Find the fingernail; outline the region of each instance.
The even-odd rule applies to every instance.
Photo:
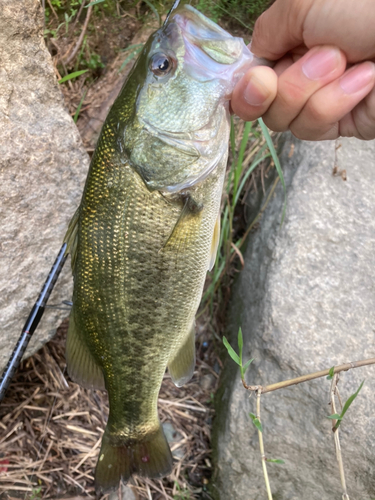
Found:
[[[302,65],[302,70],[306,77],[312,80],[317,80],[324,77],[328,75],[332,72],[337,68],[339,64],[341,59],[341,55],[339,50],[334,48],[330,48],[317,48],[310,56]]]
[[[352,94],[357,92],[361,90],[367,86],[374,79],[375,73],[375,68],[374,64],[370,63],[365,63],[351,70],[340,79],[340,86],[346,94]]]
[[[246,102],[252,106],[258,106],[264,103],[268,97],[269,93],[267,89],[259,79],[254,76],[252,76],[247,85],[244,92],[244,98]]]

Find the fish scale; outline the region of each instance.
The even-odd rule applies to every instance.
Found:
[[[117,486],[120,479],[127,481],[133,473],[158,478],[172,470],[172,456],[158,417],[157,400],[166,367],[175,384],[181,386],[193,376],[195,361],[194,323],[208,268],[213,265],[219,238],[219,214],[227,157],[229,129],[228,96],[233,85],[228,75],[240,75],[241,57],[250,60],[249,53],[241,40],[232,37],[188,5],[171,14],[166,25],[151,36],[108,115],[91,163],[81,203],[68,229],[66,240],[71,255],[74,280],[73,303],[68,332],[66,353],[69,375],[84,386],[107,389],[110,409],[95,474],[97,493],[109,491]],[[185,50],[194,34],[193,23],[201,24],[207,36],[193,51]],[[197,60],[188,58],[202,50]],[[190,30],[186,38],[184,30],[187,25]],[[211,77],[205,78],[203,72],[207,70]],[[196,67],[203,62],[207,67]]]
[[[218,169],[217,174],[194,190],[194,197],[203,203],[205,216],[202,224],[200,215],[192,217],[191,227],[185,229],[188,245],[182,240],[177,251],[169,248],[167,242],[181,212],[183,204],[169,201],[158,192],[150,192],[134,170],[118,162],[106,137],[113,135],[105,130],[103,135],[104,147],[99,147],[94,163],[95,173],[86,190],[85,201],[80,218],[82,244],[78,244],[76,268],[85,272],[75,271],[75,293],[73,298],[76,327],[89,335],[88,343],[98,363],[103,363],[108,367],[105,374],[110,400],[111,412],[125,427],[149,420],[155,428],[158,422],[156,408],[154,404],[168,360],[186,335],[193,320],[199,302],[207,268],[207,257],[212,240],[206,236],[208,229],[212,234],[219,207],[222,179],[224,168]],[[133,401],[127,390],[127,379],[135,380],[139,375],[148,378],[144,388],[137,388],[141,399]],[[148,401],[149,396],[153,401],[145,407],[141,400]],[[108,183],[108,178],[112,184],[110,190],[104,188]],[[164,350],[164,359],[160,360],[160,349]],[[107,217],[113,208],[115,217]],[[106,319],[103,328],[102,316]],[[95,213],[95,224],[91,222]],[[91,323],[94,316],[98,321]]]

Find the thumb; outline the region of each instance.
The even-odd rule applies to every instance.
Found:
[[[271,60],[275,60],[279,59],[289,51],[299,46],[304,42],[303,35],[304,22],[314,0],[277,0],[274,4],[259,17],[255,24],[251,45],[251,50],[256,56],[265,58]]]

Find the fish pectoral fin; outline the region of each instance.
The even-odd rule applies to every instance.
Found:
[[[197,218],[200,218],[200,213],[204,206],[198,203],[188,194],[182,196],[183,203],[183,207],[175,225],[163,248],[174,248],[178,251],[182,248],[195,233],[194,230],[197,222]]]
[[[74,270],[76,259],[77,253],[78,231],[79,207],[78,207],[69,224],[68,229],[64,238],[64,242],[67,243],[67,254],[71,254],[71,267],[74,274]]]
[[[178,351],[168,364],[168,370],[174,383],[177,387],[181,387],[191,379],[193,375],[195,366],[195,322],[189,332],[189,333],[181,345]]]
[[[216,259],[220,238],[220,214],[219,212],[217,220],[215,224],[213,236],[211,244],[210,260],[208,270],[211,271],[214,266]]]
[[[158,478],[167,475],[171,472],[173,464],[173,458],[166,437],[159,421],[157,428],[144,435],[141,440],[135,439],[121,440],[113,435],[106,429],[103,438],[95,473],[95,487],[97,495],[111,492],[118,488],[121,479],[125,484],[133,474],[151,478]]]
[[[77,383],[86,388],[105,389],[104,376],[101,368],[97,365],[84,340],[77,330],[74,319],[74,304],[70,317],[66,346],[66,356],[68,375]]]

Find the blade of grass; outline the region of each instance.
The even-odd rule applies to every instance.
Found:
[[[235,158],[236,153],[235,138],[235,132],[234,125],[233,116],[231,116],[231,120],[230,137],[230,142],[231,150],[233,158]]]
[[[239,355],[240,365],[242,368],[242,361],[243,345],[243,341],[242,330],[240,326],[238,333],[238,339]]]
[[[249,367],[250,365],[254,360],[254,358],[252,358],[248,360],[243,367],[243,374],[245,374],[245,373]]]
[[[143,0],[149,7],[151,9],[155,16],[159,25],[160,28],[161,24],[160,16],[157,10],[152,3],[148,0]]]
[[[223,342],[230,356],[236,363],[236,364],[240,365],[240,358],[231,346],[226,338],[227,337],[223,337]]]
[[[267,158],[271,156],[271,154],[269,153],[255,161],[252,164],[247,170],[245,175],[244,176],[238,189],[234,200],[234,205],[236,205],[237,204],[241,193],[248,178],[257,166],[263,161]]]
[[[364,382],[363,380],[356,392],[350,396],[344,405],[344,406],[338,419],[334,427],[333,426],[333,431],[335,431],[339,426],[345,414],[355,399],[358,395],[363,386]]]
[[[74,70],[77,71],[80,64],[81,58],[82,60],[82,55],[85,49],[87,42],[87,35],[85,35],[80,51],[77,58],[76,57],[76,61],[75,65]]]
[[[220,277],[224,269],[226,263],[224,259],[220,266],[216,266],[214,269],[214,276],[212,281],[204,294],[202,298],[202,302],[204,302],[209,298],[211,294],[215,289],[215,288],[217,281]]]
[[[102,3],[106,0],[95,0],[93,1],[84,7],[85,8],[89,8],[91,6],[98,5],[96,4]]]
[[[85,98],[87,94],[88,90],[89,89],[86,89],[79,103],[74,116],[73,119],[74,123],[78,123],[77,122],[82,105]]]
[[[130,45],[124,49],[121,49],[120,52],[126,52],[132,49],[136,49],[137,48],[142,47],[145,45],[142,43],[137,43],[139,44],[134,44]]]
[[[138,44],[138,47],[134,49],[124,61],[118,71],[119,74],[133,58],[142,50],[143,46],[143,44]]]
[[[71,73],[62,78],[57,82],[60,84],[61,84],[69,80],[71,80],[89,71],[87,68],[86,70],[82,70]]]
[[[268,129],[260,117],[258,120],[269,149],[276,168],[278,174],[283,187],[284,193],[284,204],[281,223],[282,224],[284,220],[286,209],[286,187],[284,178],[280,163],[276,151],[269,133]]]
[[[249,31],[251,31],[251,27],[244,23],[242,20],[235,16],[230,12],[220,5],[218,4],[216,4],[216,6],[227,14],[238,22]]]
[[[242,164],[247,144],[252,127],[252,122],[246,122],[245,125],[239,150],[237,164],[234,172],[233,191],[233,196],[235,197],[242,172],[243,168]],[[235,204],[231,205],[234,206]]]

